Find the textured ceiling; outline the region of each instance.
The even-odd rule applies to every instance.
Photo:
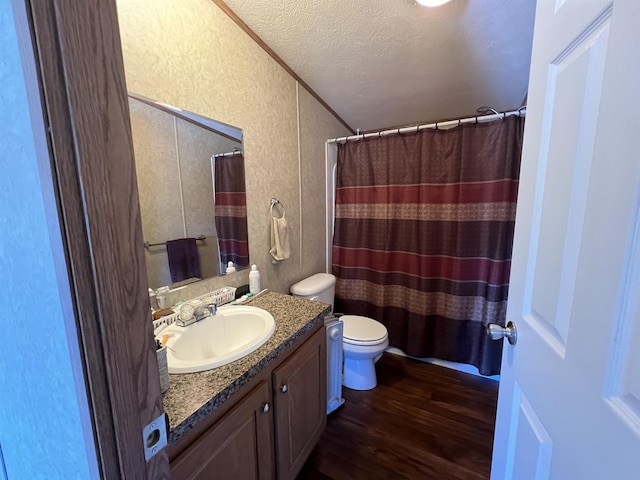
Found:
[[[535,0],[454,0],[438,8],[425,8],[409,0],[225,0],[226,4],[345,121],[354,129],[364,131],[475,115],[477,107],[487,105],[499,111],[518,109],[527,92],[535,7]]]

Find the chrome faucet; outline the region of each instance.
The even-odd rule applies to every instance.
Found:
[[[194,315],[196,319],[196,322],[204,319],[210,316],[215,316],[217,312],[217,306],[215,302],[210,302],[212,303],[207,303],[197,306],[195,310]]]
[[[180,309],[178,317],[175,323],[179,326],[185,327],[207,318],[207,317],[216,315],[217,311],[217,306],[215,302],[211,302],[209,303],[204,303],[196,305],[185,303]]]

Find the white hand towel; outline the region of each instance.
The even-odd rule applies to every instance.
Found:
[[[271,218],[271,246],[270,253],[272,257],[271,261],[275,264],[290,257],[290,245],[286,218],[284,216],[281,218]]]

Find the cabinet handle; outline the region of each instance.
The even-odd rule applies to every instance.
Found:
[[[267,403],[266,402],[263,406],[263,411],[264,413],[268,413],[270,408],[269,404]]]
[[[280,388],[282,393],[286,393],[288,390],[288,388],[286,384],[283,384]]]

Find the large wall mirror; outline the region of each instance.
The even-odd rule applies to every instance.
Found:
[[[145,255],[149,285],[153,289],[167,285],[174,287],[223,274],[230,261],[238,269],[249,267],[244,164],[242,152],[242,130],[160,102],[130,93],[129,102],[145,249]]]

